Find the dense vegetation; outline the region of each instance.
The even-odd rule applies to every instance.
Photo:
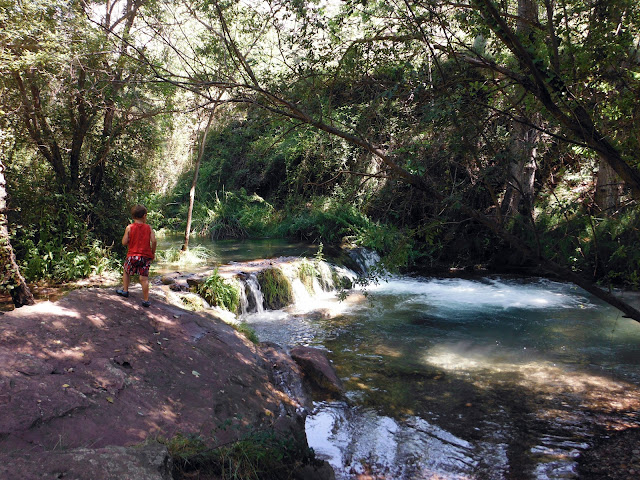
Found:
[[[195,198],[190,232],[220,238],[277,236],[335,245],[347,240],[380,250],[389,265],[414,268],[485,265],[495,269],[542,267],[541,271],[578,273],[587,282],[640,288],[638,219],[640,127],[637,104],[640,93],[640,6],[633,0],[545,2],[537,0],[447,2],[303,1],[230,2],[202,0],[189,7],[180,0],[122,0],[111,3],[31,1],[0,2],[2,167],[7,179],[8,205],[3,214],[18,264],[28,281],[73,279],[114,266],[129,205],[140,200],[150,206],[155,229],[185,230],[191,198]]]

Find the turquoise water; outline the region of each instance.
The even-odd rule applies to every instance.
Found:
[[[306,424],[309,442],[319,455],[332,463],[340,478],[356,478],[357,473],[397,479],[445,478],[450,479],[528,479],[577,478],[577,458],[601,427],[636,423],[640,391],[640,325],[571,284],[538,279],[498,278],[448,279],[398,277],[369,288],[367,297],[337,308],[333,317],[272,312],[246,317],[261,339],[287,345],[304,344],[326,349],[348,392],[344,400],[319,402]]]
[[[533,278],[494,277],[472,278],[433,278],[404,276],[367,287],[367,296],[357,291],[341,303],[331,291],[312,296],[300,293],[296,304],[284,310],[249,314],[243,317],[263,341],[272,341],[285,346],[310,345],[326,350],[346,388],[346,396],[339,400],[318,400],[306,423],[308,440],[318,456],[332,463],[338,479],[356,479],[359,475],[390,479],[578,479],[577,458],[603,430],[640,425],[640,325],[572,284]],[[215,242],[217,262],[241,261],[282,255],[313,256],[318,248],[264,240],[260,242]]]

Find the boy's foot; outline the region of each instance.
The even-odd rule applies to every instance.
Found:
[[[120,296],[124,297],[128,297],[129,296],[129,292],[121,289],[116,289],[116,293]]]
[[[142,306],[145,307],[150,307],[150,302],[148,301],[142,301]]]

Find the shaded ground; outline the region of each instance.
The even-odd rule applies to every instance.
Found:
[[[236,439],[249,429],[271,426],[289,432],[304,432],[301,405],[282,391],[275,379],[284,368],[228,325],[213,317],[186,311],[169,305],[153,294],[151,309],[140,306],[141,293],[133,289],[128,299],[116,296],[112,289],[86,288],[73,291],[56,302],[44,302],[5,313],[0,318],[0,478],[128,478],[121,473],[99,476],[75,465],[75,461],[114,457],[118,447],[146,444],[153,440],[170,438],[179,433],[200,435],[217,444]],[[147,464],[150,457],[162,457],[162,447],[151,451],[141,462]],[[162,470],[166,459],[156,458],[151,469]],[[167,478],[162,473],[149,477],[139,474],[134,478]],[[288,362],[284,355],[276,361]]]

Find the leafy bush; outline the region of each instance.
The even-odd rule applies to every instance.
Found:
[[[216,269],[212,275],[207,278],[204,282],[196,287],[196,293],[202,297],[213,306],[218,306],[234,313],[238,312],[240,305],[240,291],[238,286],[230,283],[221,277]]]

